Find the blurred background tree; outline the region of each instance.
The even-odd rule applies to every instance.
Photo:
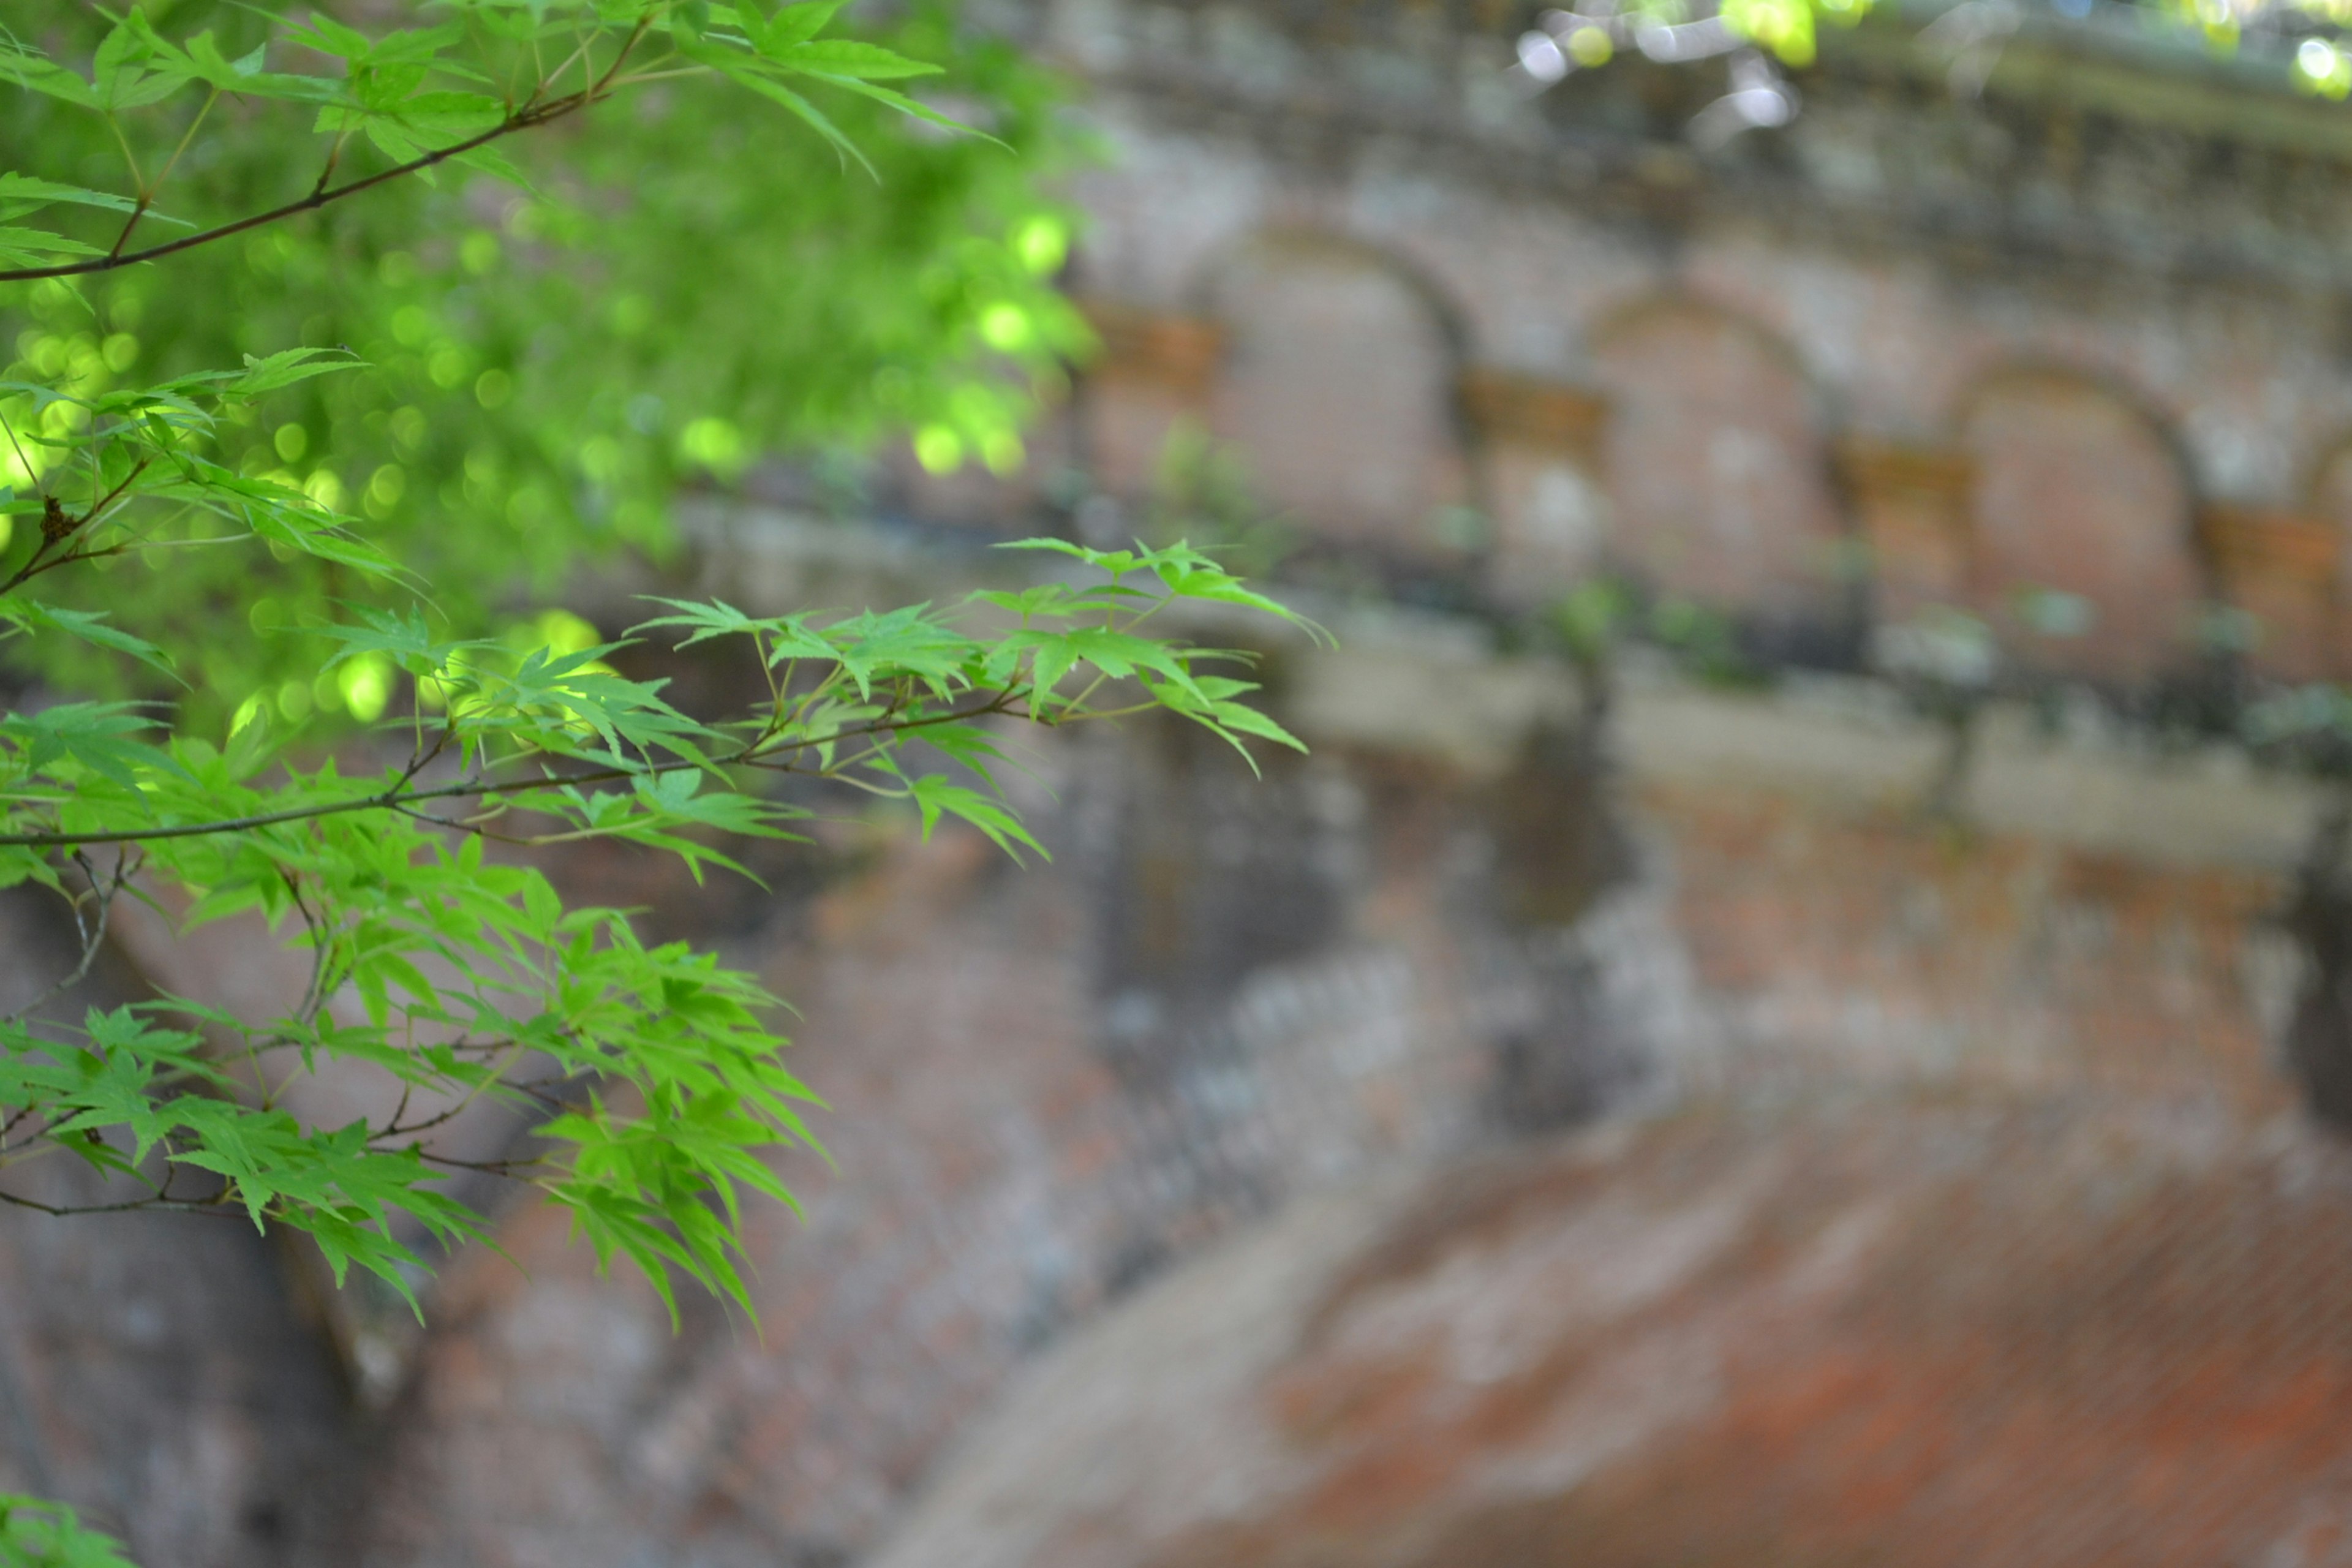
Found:
[[[680,942],[648,947],[622,910],[571,907],[520,850],[606,837],[732,868],[719,843],[793,837],[784,776],[834,781],[912,807],[924,830],[958,816],[1008,850],[1038,847],[998,791],[998,720],[1058,724],[1166,706],[1223,735],[1297,743],[1238,700],[1252,685],[1195,667],[1232,657],[1133,629],[1177,597],[1292,616],[1182,546],[1139,554],[1030,541],[1076,560],[1019,592],[977,592],[955,605],[751,616],[724,603],[669,599],[630,639],[731,646],[750,711],[689,713],[604,662],[624,646],[563,612],[526,609],[583,561],[667,547],[673,496],[782,453],[817,459],[894,430],[1005,472],[1022,461],[1021,420],[1085,333],[1051,289],[1068,226],[1037,184],[1067,157],[1051,78],[925,4],[870,37],[826,33],[842,0],[712,6],[697,0],[466,0],[432,25],[168,3],[119,16],[69,6],[0,40],[6,110],[0,285],[18,361],[0,391],[0,636],[36,689],[0,710],[0,889],[29,882],[62,900],[79,957],[0,1026],[0,1171],[66,1153],[110,1187],[0,1200],[52,1215],[148,1208],[229,1212],[310,1237],[340,1285],[354,1262],[413,1306],[433,1246],[483,1235],[484,1217],[444,1184],[459,1171],[522,1179],[567,1209],[602,1262],[625,1257],[674,1307],[673,1275],[752,1307],[740,1267],[742,1196],[792,1197],[762,1154],[810,1138],[764,987]],[[168,994],[71,1016],[121,897],[147,902],[178,929],[257,916],[238,941],[307,953],[299,995],[237,1009]],[[47,1503],[0,1495],[0,1563],[117,1563],[112,1547]],[[487,1160],[436,1148],[436,1135],[482,1100],[527,1112],[539,1152]],[[305,1104],[299,1083],[336,1068],[365,1074],[381,1104]],[[377,730],[339,757],[300,727],[322,710]],[[507,657],[480,635],[520,617]]]
[[[458,635],[478,633],[583,562],[667,549],[680,487],[733,482],[763,454],[819,458],[912,427],[1003,470],[1022,460],[1022,423],[1087,331],[1052,285],[1071,235],[1071,212],[1045,193],[1084,148],[1061,115],[1063,84],[1008,44],[962,26],[952,0],[920,0],[877,29],[845,16],[847,32],[947,68],[922,89],[995,140],[957,135],[848,94],[824,108],[852,148],[847,153],[721,78],[683,75],[499,148],[528,185],[450,168],[174,258],[170,266],[0,288],[0,336],[15,360],[5,377],[89,394],[300,345],[350,348],[373,373],[312,379],[224,438],[224,458],[247,474],[275,474],[368,520],[372,538],[423,576]],[[330,646],[296,630],[311,605],[352,592],[343,572],[316,559],[183,551],[166,571],[115,562],[56,590],[63,603],[107,609],[175,655],[195,689],[192,721],[266,690],[285,721],[357,702],[367,720],[383,700],[365,667],[339,683],[314,679]],[[280,119],[230,100],[217,104],[172,167],[160,212],[192,222],[246,213],[299,195],[310,173],[288,163]],[[126,152],[152,172],[173,158],[169,138],[125,148],[101,118],[36,92],[0,96],[0,163],[104,189],[122,184]],[[222,0],[160,0],[144,13],[175,37],[212,29],[232,59],[261,42],[271,19]],[[109,25],[98,8],[59,4],[10,18],[26,40],[57,58],[86,58]],[[77,691],[119,689],[121,663],[53,638],[34,667]],[[23,396],[0,404],[0,418],[33,417]],[[219,637],[224,616],[262,636]]]

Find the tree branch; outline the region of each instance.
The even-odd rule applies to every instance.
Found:
[[[26,1208],[58,1217],[85,1215],[124,1212],[154,1208],[166,1208],[184,1212],[244,1217],[242,1211],[223,1207],[214,1200],[167,1198],[159,1194],[138,1199],[105,1205],[52,1205],[0,1190],[0,1204]]]
[[[63,543],[97,521],[152,465],[152,458],[142,458],[123,479],[78,516],[68,513],[54,495],[44,496],[44,513],[40,542],[24,564],[0,586],[0,595],[5,595],[32,578],[66,564],[123,552],[121,545],[96,551],[68,549],[67,555],[44,561],[51,546]]]
[[[173,826],[51,833],[0,834],[0,847],[62,847],[214,836],[368,810],[404,811],[420,802],[505,794],[538,793],[580,785],[658,776],[710,766],[756,765],[781,772],[801,771],[767,759],[875,733],[897,733],[1005,712],[1021,693],[1008,689],[976,707],[891,722],[852,727],[820,737],[797,740],[783,745],[749,748],[709,763],[685,761],[601,768],[541,779],[506,782],[479,779],[414,790],[402,784],[376,794],[232,818]]]
[[[620,67],[645,35],[650,16],[640,19],[607,70],[585,88],[565,96],[517,110],[493,127],[476,135],[384,170],[330,188],[322,184],[304,197],[246,217],[135,251],[119,251],[75,262],[43,267],[0,269],[0,282],[26,281],[102,273],[173,255],[312,211],[397,179],[429,169],[519,132],[538,128],[589,106],[608,93]]]
[[[15,1025],[82,981],[89,972],[106,938],[112,902],[135,868],[135,856],[130,851],[120,852],[111,879],[101,879],[86,856],[77,850],[73,857],[91,886],[89,895],[96,903],[95,918],[85,922],[81,910],[82,895],[76,895],[68,902],[82,945],[79,960],[71,971],[4,1021]],[[0,1128],[0,1136],[16,1125],[13,1119],[6,1128]]]

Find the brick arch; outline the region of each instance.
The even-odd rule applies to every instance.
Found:
[[[1210,400],[1210,426],[1244,456],[1265,500],[1323,538],[1413,556],[1443,553],[1448,546],[1439,518],[1471,497],[1467,456],[1454,395],[1467,336],[1461,316],[1429,280],[1389,253],[1320,231],[1270,229],[1254,234],[1213,258],[1194,289],[1200,310],[1223,328],[1223,353]]]
[[[1832,482],[1819,396],[1802,361],[1782,339],[1744,317],[1696,299],[1676,295],[1640,300],[1603,320],[1590,335],[1591,363],[1612,405],[1602,451],[1612,504],[1610,552],[1620,567],[1663,591],[1684,595],[1780,629],[1835,625],[1844,615],[1836,563],[1847,527]]]
[[[2128,388],[2075,369],[2027,363],[2000,368],[1972,384],[1955,409],[1954,427],[1974,471],[1967,505],[1970,593],[1979,607],[2006,627],[2014,646],[2031,663],[2059,672],[2114,682],[2143,679],[2179,662],[2188,653],[2183,633],[2209,587],[2195,540],[2193,470],[2170,424]],[[2087,634],[2065,639],[2043,638],[2018,626],[2011,613],[2019,591],[2033,585],[2061,590],[2087,599],[2096,616]]]

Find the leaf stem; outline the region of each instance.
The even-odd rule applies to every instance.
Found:
[[[334,165],[331,158],[319,185],[304,197],[228,223],[136,251],[120,252],[81,261],[44,267],[0,269],[0,282],[26,281],[101,273],[167,257],[309,212],[407,175],[425,171],[516,132],[542,126],[590,106],[604,96],[616,73],[650,24],[650,16],[641,18],[608,69],[587,88],[554,100],[525,106],[485,132],[373,174],[331,187],[325,183]]]
[[[883,723],[856,726],[819,738],[802,739],[764,749],[751,746],[710,762],[681,760],[635,766],[614,765],[536,780],[503,781],[478,778],[425,789],[407,789],[408,773],[390,789],[365,795],[226,819],[164,826],[0,835],[0,847],[58,848],[97,844],[142,842],[232,833],[367,810],[403,810],[424,801],[530,793],[735,765],[762,765],[773,771],[799,771],[766,759],[870,734],[891,733],[964,721],[1007,710],[1020,692],[1008,689],[974,707]]]

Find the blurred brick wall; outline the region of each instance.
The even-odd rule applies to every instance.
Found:
[[[1331,760],[1277,771],[1261,786],[1213,742],[1149,731],[1053,749],[1049,768],[1062,802],[1041,810],[1055,864],[1017,872],[975,837],[895,844],[876,868],[826,889],[799,929],[735,942],[801,1013],[794,1063],[834,1108],[819,1121],[837,1167],[787,1162],[812,1206],[806,1220],[762,1210],[751,1221],[760,1331],[694,1301],[675,1340],[649,1290],[599,1281],[547,1210],[520,1215],[502,1237],[529,1275],[488,1256],[467,1260],[443,1287],[407,1402],[398,1413],[372,1537],[383,1563],[604,1562],[845,1562],[888,1521],[955,1428],[1027,1357],[1114,1298],[1299,1192],[1383,1163],[1425,1158],[1476,1141],[1498,1114],[1494,1097],[1510,1041],[1570,1022],[1549,995],[1583,996],[1607,936],[1543,935],[1493,912],[1488,791],[1419,763]],[[1606,1057],[1607,1040],[1575,1029],[1539,1041],[1551,1053]],[[1574,800],[1577,780],[1541,775],[1523,786]]]
[[[2269,922],[2288,890],[2284,868],[2070,847],[2065,836],[1923,824],[1913,807],[1674,767],[1651,742],[1630,775],[1597,772],[1591,750],[1538,724],[1525,745],[1483,763],[1337,740],[1256,781],[1221,746],[1148,727],[1049,746],[1031,805],[1055,861],[1019,870],[971,835],[833,846],[830,875],[783,900],[702,912],[658,860],[602,851],[565,868],[577,889],[672,910],[796,1004],[794,1064],[833,1107],[818,1121],[835,1163],[786,1162],[810,1212],[751,1211],[758,1330],[691,1296],[676,1334],[653,1293],[631,1279],[600,1279],[553,1210],[522,1208],[500,1230],[508,1253],[453,1259],[389,1408],[362,1421],[333,1392],[332,1339],[230,1305],[257,1286],[191,1268],[203,1311],[166,1316],[177,1334],[236,1309],[241,1327],[188,1362],[222,1387],[310,1388],[228,1396],[240,1411],[297,1402],[226,1447],[165,1393],[131,1319],[93,1306],[112,1240],[13,1215],[0,1236],[37,1291],[0,1290],[0,1319],[49,1323],[14,1350],[18,1378],[47,1391],[58,1372],[113,1392],[112,1451],[46,1473],[67,1494],[127,1510],[157,1567],[213,1563],[261,1479],[193,1489],[183,1526],[141,1482],[140,1457],[245,1452],[257,1478],[307,1466],[366,1499],[356,1560],[383,1564],[845,1563],[882,1540],[973,1421],[1030,1363],[1120,1300],[1312,1194],[1381,1182],[1568,1125],[1699,1097],[1768,1108],[1863,1095],[2019,1096],[2051,1104],[2131,1102],[2231,1130],[2292,1117],[2270,1053],[2297,978]],[[43,1393],[34,1424],[70,1452],[90,1396]],[[1310,734],[1329,727],[1330,675],[1277,694]],[[1761,721],[1794,731],[1800,716],[1761,701]],[[135,1244],[215,1245],[182,1228]]]
[[[2341,1146],[2277,1124],[2251,1136],[2224,1118],[2105,1098],[1864,1091],[1763,1103],[1714,1103],[1543,1148],[1327,1193],[1142,1297],[1045,1361],[974,1431],[876,1562],[887,1568],[1420,1568],[1773,1563],[2099,1565],[2343,1563],[2352,1520],[2352,1164]]]
[[[835,1109],[821,1121],[839,1168],[793,1161],[810,1216],[757,1215],[759,1333],[696,1301],[675,1339],[648,1290],[600,1281],[548,1211],[520,1214],[501,1237],[527,1272],[487,1256],[466,1259],[446,1285],[377,1481],[372,1561],[386,1563],[847,1563],[881,1539],[970,1424],[1032,1359],[1120,1299],[1306,1195],[1375,1182],[1592,1116],[1693,1095],[1769,1107],[1875,1093],[2145,1103],[2233,1129],[2292,1115],[2267,1031],[2294,986],[2267,931],[2286,879],[2260,868],[2168,868],[1765,790],[1633,780],[1622,805],[1630,879],[1528,920],[1507,868],[1549,855],[1553,887],[1609,792],[1532,760],[1490,776],[1394,754],[1332,750],[1255,788],[1214,755],[1144,732],[1055,752],[1045,823],[1055,864],[1016,874],[975,838],[896,844],[875,868],[824,891],[799,930],[737,942],[802,1009],[795,1062]]]
[[[2092,1090],[2221,1105],[2250,1121],[2288,1110],[2294,1098],[2277,1060],[2278,1035],[2300,977],[2280,922],[2293,889],[2285,875],[2242,867],[2168,868],[2019,837],[1928,827],[1897,815],[1855,818],[1782,797],[1700,792],[1682,784],[1644,790],[1642,815],[1673,846],[1677,921],[1698,981],[1722,1009],[1721,1060],[1727,1073],[1888,1081],[1952,1081],[2045,1093]]]
[[[2254,666],[2290,679],[2348,675],[2338,453],[2352,436],[2352,374],[2339,349],[2352,277],[2338,213],[2352,209],[2352,142],[2321,108],[2255,83],[2193,86],[2152,64],[2138,92],[2105,89],[2114,62],[2062,37],[2013,40],[1981,99],[1953,99],[1925,56],[1872,27],[1828,34],[1793,124],[1697,155],[1682,125],[1720,86],[1720,68],[1621,63],[1532,98],[1507,85],[1510,19],[1404,7],[1247,7],[1188,0],[1027,6],[1033,39],[1089,79],[1092,111],[1118,156],[1076,186],[1092,218],[1072,279],[1114,331],[1099,374],[1071,414],[1097,481],[1139,510],[1152,487],[1154,436],[1182,416],[1228,437],[1258,474],[1261,496],[1314,537],[1452,574],[1451,594],[1525,606],[1602,567],[1731,614],[1773,651],[1835,664],[1865,647],[1859,620],[1941,603],[1986,613],[2025,666],[2128,692],[2191,667],[2199,607],[2227,601],[2265,621]],[[2084,636],[2041,637],[2013,612],[2026,586],[2079,595],[2098,617]],[[1542,406],[1590,402],[1598,438],[1528,442]],[[1903,451],[1923,489],[1840,460],[1850,451]]]
[[[2058,738],[2014,745],[1972,782],[1959,825],[1920,820],[1935,733],[1880,711],[1832,735],[1797,701],[1635,690],[1603,743],[1560,737],[1562,673],[1497,655],[1490,611],[1533,606],[1600,565],[1780,628],[1780,650],[1834,665],[1864,647],[1856,617],[1948,602],[1996,616],[2028,581],[2080,593],[2103,612],[2093,636],[2020,655],[2127,689],[2184,661],[2180,620],[2201,595],[2234,595],[2280,630],[2259,657],[2287,675],[2352,671],[2340,577],[2352,378],[2341,353],[2352,148],[2313,105],[2225,102],[2191,134],[2071,99],[2063,69],[1958,104],[1904,60],[1835,38],[1794,128],[1702,160],[1678,140],[1693,78],[1596,77],[1598,98],[1512,99],[1499,84],[1507,35],[1433,10],[1367,7],[1333,39],[1272,10],[1132,1],[1032,10],[1037,40],[1085,72],[1118,161],[1075,184],[1095,220],[1076,271],[1108,353],[1039,454],[1080,464],[1123,514],[1045,524],[1121,529],[1145,508],[1167,430],[1184,418],[1229,437],[1342,576],[1321,586],[1343,610],[1375,586],[1469,611],[1401,650],[1349,622],[1348,668],[1286,649],[1279,697],[1318,755],[1254,784],[1230,757],[1148,731],[1047,751],[1034,806],[1055,862],[1018,873],[967,837],[862,845],[776,900],[697,894],[625,856],[574,858],[571,882],[718,942],[801,1006],[796,1062],[835,1108],[823,1122],[836,1164],[793,1161],[809,1215],[754,1215],[759,1330],[691,1300],[677,1333],[641,1285],[601,1280],[542,1208],[509,1216],[509,1251],[456,1260],[387,1410],[353,1436],[325,1328],[304,1328],[243,1241],[156,1266],[192,1300],[181,1332],[142,1341],[147,1238],[54,1244],[35,1215],[0,1220],[0,1344],[26,1416],[0,1436],[0,1473],[119,1511],[156,1567],[282,1559],[416,1565],[841,1564],[879,1542],[971,1421],[1034,1356],[1129,1292],[1292,1205],[1595,1117],[1706,1097],[1765,1117],[1700,1161],[1848,1138],[1853,1186],[1901,1180],[1908,1134],[1972,1096],[2048,1107],[2092,1146],[2142,1114],[2242,1150],[2273,1132],[2322,1170],[2271,1057],[2301,979],[2275,926],[2312,802],[2225,755],[2161,761]],[[792,548],[708,558],[730,599],[777,609],[855,601],[792,552],[884,538],[803,528]],[[913,480],[900,498],[919,521],[1034,530],[1049,485]],[[366,1495],[357,1558],[306,1546],[287,1492],[335,1498]],[[1795,1429],[1836,1345],[1824,1330],[1786,1386],[1725,1430]],[[2041,1124],[2031,1116],[1945,1133],[1959,1166],[2023,1160]],[[2252,1178],[2182,1201],[2185,1258],[2224,1245]],[[1872,1106],[1832,1137],[1770,1122],[1790,1106],[1843,1093]],[[2137,1265],[2115,1262],[2018,1313],[2111,1303]],[[2011,1267],[1992,1240],[1917,1309],[1979,1312],[1967,1279]],[[971,563],[947,550],[873,591],[914,600]],[[2093,1202],[2056,1197],[2073,1226],[2019,1266],[2056,1268]],[[1752,1299],[1738,1280],[1692,1308],[1721,1320]],[[1853,1396],[1895,1424],[1920,1395]],[[1454,1540],[1510,1542],[1513,1522],[1487,1518]],[[2312,1362],[2245,1352],[2261,1381]],[[2230,1389],[2179,1408],[2236,1420]],[[1891,1352],[1839,1386],[1880,1388]]]

